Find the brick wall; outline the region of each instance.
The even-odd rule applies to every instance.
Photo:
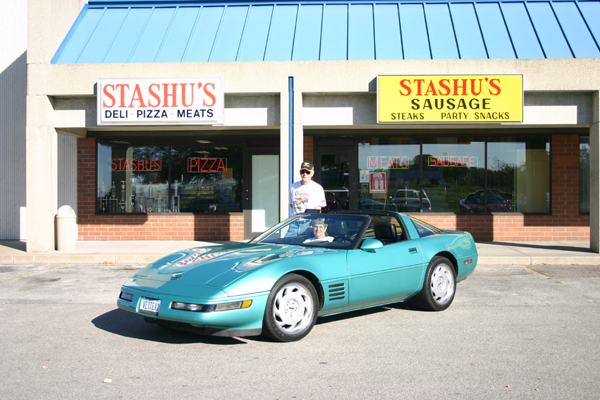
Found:
[[[579,137],[575,135],[553,135],[551,144],[552,158],[553,162],[552,167],[551,198],[552,210],[551,215],[521,215],[517,214],[471,215],[435,215],[421,214],[417,217],[440,228],[465,230],[470,232],[476,240],[515,241],[590,241],[589,215],[579,215]]]
[[[133,215],[95,215],[96,149],[96,140],[92,138],[78,140],[78,240],[196,240],[213,241],[243,240],[244,224],[243,214],[219,215],[163,214]]]
[[[303,153],[303,160],[307,160],[313,162],[313,165],[315,161],[314,158],[314,140],[313,136],[304,136]]]

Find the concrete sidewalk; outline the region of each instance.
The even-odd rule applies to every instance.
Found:
[[[182,249],[201,246],[230,244],[235,242],[168,241],[77,241],[76,250],[71,252],[63,252],[55,251],[39,253],[26,253],[26,243],[22,241],[6,241],[0,243],[0,264],[50,263],[69,263],[92,264],[110,263],[119,264],[147,264],[163,256]],[[589,265],[600,265],[600,254],[591,252],[588,242],[577,242],[569,241],[557,242],[539,241],[521,242],[478,242],[479,264],[492,265],[506,264],[513,265],[538,265],[543,264],[568,265],[572,264]]]

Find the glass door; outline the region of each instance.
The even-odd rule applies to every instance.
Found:
[[[321,184],[325,191],[327,206],[323,211],[346,209],[355,209],[359,206],[357,196],[358,190],[357,170],[355,160],[355,153],[354,149],[334,148],[321,148],[316,151],[315,164],[315,181]]]
[[[279,191],[272,189],[279,186],[279,155],[252,155],[252,220],[251,225],[253,233],[261,233],[279,222]]]
[[[245,160],[244,181],[243,185],[244,203],[244,239],[250,239],[263,232],[279,222],[279,155],[275,154],[266,154],[262,151],[253,151],[249,150],[246,155]]]

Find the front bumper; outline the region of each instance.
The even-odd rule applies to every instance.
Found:
[[[208,298],[197,298],[159,293],[123,286],[120,292],[130,294],[131,302],[120,297],[117,301],[117,306],[121,309],[147,318],[156,322],[160,325],[186,330],[192,330],[196,333],[221,336],[249,336],[259,334],[262,327],[264,313],[269,293],[255,293],[247,296],[221,297],[217,300]],[[220,311],[199,312],[182,310],[170,308],[174,302],[209,305],[236,302],[246,300],[253,300],[249,308]],[[160,300],[160,307],[155,315],[139,310],[142,297],[154,300]],[[190,329],[185,329],[184,324],[189,324]]]
[[[259,336],[262,332],[262,328],[252,329],[222,329],[210,327],[197,327],[187,323],[164,320],[157,319],[146,317],[144,317],[145,321],[149,323],[155,323],[160,326],[166,328],[199,335],[226,337],[238,337]]]

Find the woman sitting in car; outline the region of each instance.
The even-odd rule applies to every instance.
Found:
[[[326,241],[331,243],[335,238],[326,235],[327,225],[324,218],[319,218],[314,220],[312,226],[314,237],[306,239],[303,243],[318,242],[316,241],[322,242]]]

